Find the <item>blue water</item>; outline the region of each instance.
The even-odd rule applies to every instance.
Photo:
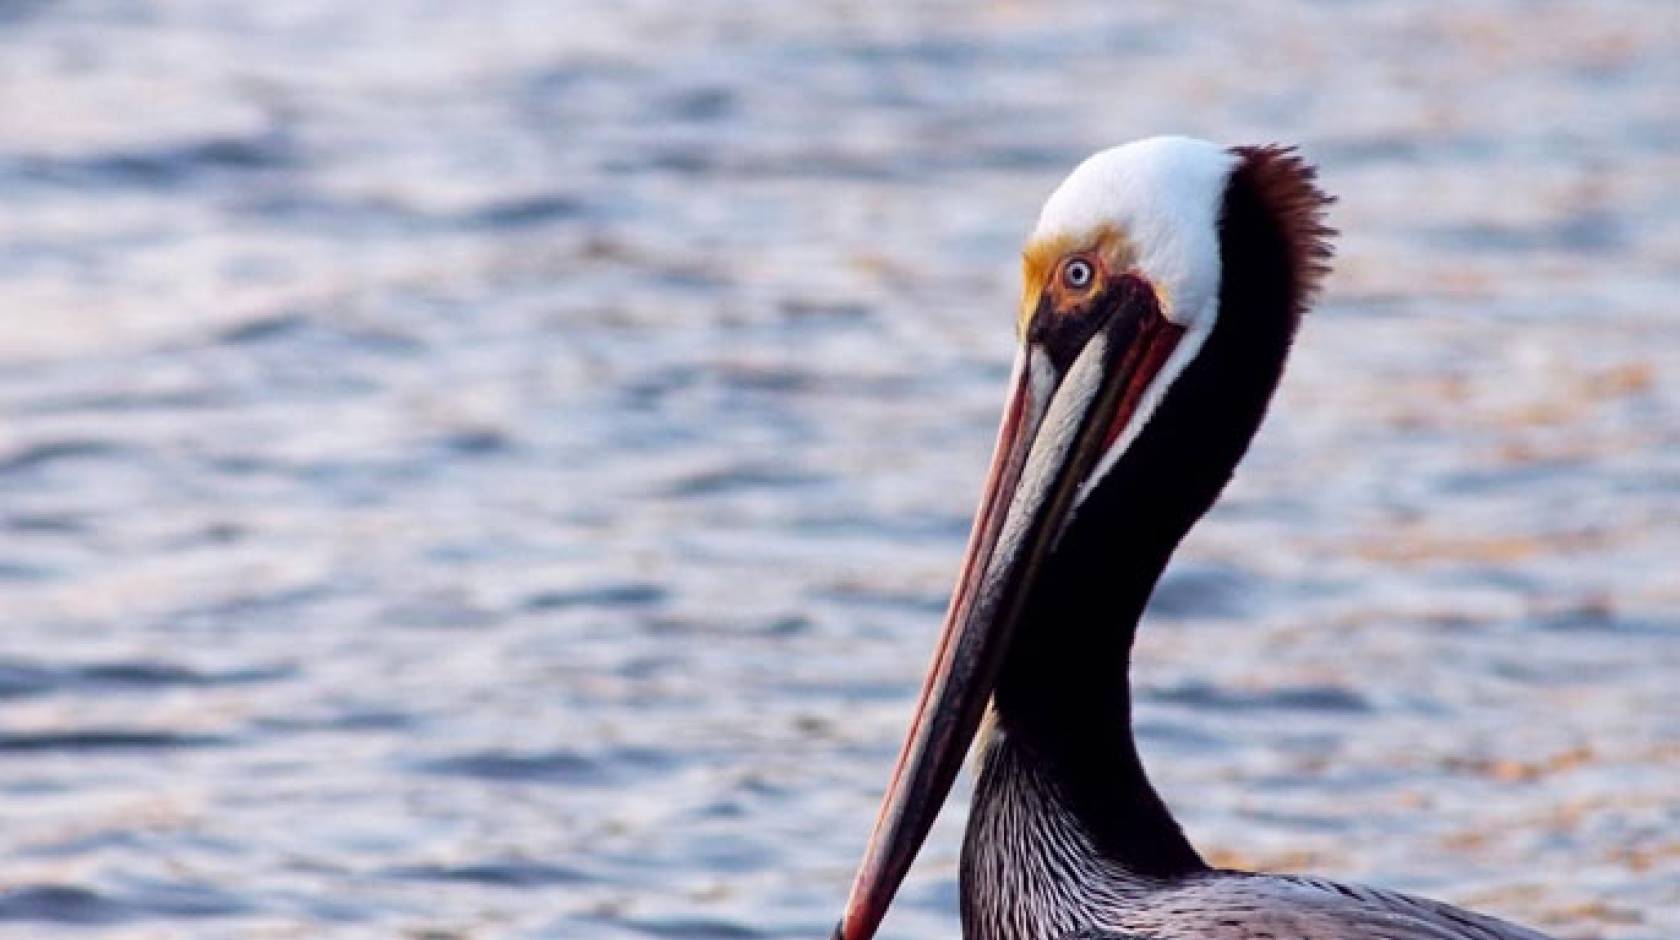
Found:
[[[1140,739],[1155,777],[1196,841],[1218,862],[1369,880],[1495,911],[1573,937],[1655,940],[1680,933],[1680,318],[1680,206],[1675,193],[1680,20],[1667,4],[1130,4],[572,3],[49,3],[0,1],[0,935],[144,938],[822,937],[838,911],[928,654],[977,490],[1008,368],[1019,243],[1049,187],[1090,149],[1160,131],[1301,144],[1339,197],[1340,259],[1264,433],[1225,500],[1189,541],[1158,595],[1137,654]],[[954,936],[959,798],[887,923],[891,938]]]

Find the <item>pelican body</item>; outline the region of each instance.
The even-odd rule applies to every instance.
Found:
[[[1080,165],[1048,199],[1025,252],[1018,352],[992,463],[937,650],[839,927],[836,940],[871,940],[991,709],[960,865],[963,937],[982,940],[1545,940],[1533,931],[1433,901],[1310,877],[1256,874],[1211,868],[1190,844],[1145,774],[1131,731],[1130,658],[1136,624],[1174,548],[1220,494],[1261,423],[1297,329],[1331,257],[1323,214],[1330,200],[1316,186],[1315,171],[1290,150],[1274,147],[1228,149],[1186,138],[1153,138],[1098,153]]]

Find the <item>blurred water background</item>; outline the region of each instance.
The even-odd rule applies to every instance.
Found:
[[[1680,937],[1680,99],[1680,9],[1670,3],[725,2],[0,2],[0,936],[153,938],[819,938],[837,914],[931,644],[983,470],[1009,361],[1018,247],[1044,194],[1089,150],[1158,132],[1301,144],[1339,197],[1340,258],[1268,424],[1227,498],[1191,538],[1159,592],[1138,653],[1139,731],[1155,776],[1193,836],[1217,862],[1371,880],[1505,913],[1575,939]],[[894,938],[955,937],[957,800],[887,926]]]

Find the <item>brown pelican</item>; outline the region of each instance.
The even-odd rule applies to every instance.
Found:
[[[1224,148],[1184,138],[1154,138],[1098,153],[1079,166],[1048,199],[1026,250],[1017,357],[994,456],[943,630],[909,731],[835,938],[870,940],[948,793],[991,705],[960,867],[963,935],[971,940],[1366,940],[1545,940],[1536,932],[1434,901],[1306,876],[1256,874],[1211,868],[1193,848],[1145,775],[1131,732],[1130,655],[1137,620],[1172,551],[1223,489],[1263,418],[1300,320],[1328,266],[1327,197],[1315,186],[1315,171],[1288,148]]]

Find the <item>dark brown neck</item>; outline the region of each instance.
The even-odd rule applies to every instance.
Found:
[[[1146,776],[1133,736],[1129,670],[1134,632],[1151,592],[1180,540],[1216,500],[1256,432],[1279,380],[1299,320],[1327,256],[1320,216],[1325,201],[1312,186],[1311,172],[1282,150],[1247,150],[1228,187],[1221,218],[1222,277],[1219,312],[1212,332],[1122,458],[1076,511],[1029,598],[995,694],[1001,726],[1021,758],[1043,775],[1107,860],[1138,876],[1177,878],[1206,868]]]

